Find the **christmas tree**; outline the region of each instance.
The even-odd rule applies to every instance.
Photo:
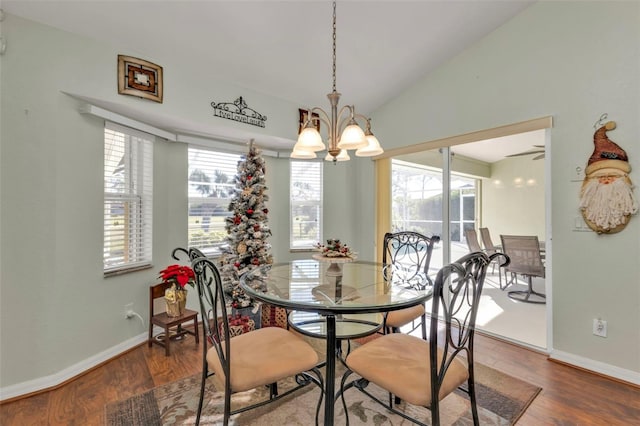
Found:
[[[242,274],[260,266],[272,263],[271,246],[265,241],[272,233],[267,225],[268,219],[268,210],[265,205],[268,198],[264,175],[265,171],[264,161],[259,150],[254,147],[252,139],[249,146],[249,153],[238,162],[237,174],[235,178],[235,187],[232,192],[229,209],[232,213],[225,221],[228,247],[223,254],[221,260],[221,274],[227,294],[229,294],[232,308],[237,309],[253,306],[254,302],[240,287],[239,278]]]

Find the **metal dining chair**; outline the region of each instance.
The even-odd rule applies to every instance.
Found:
[[[259,407],[282,398],[314,382],[321,390],[316,410],[316,426],[324,393],[323,388],[324,383],[322,374],[316,366],[318,362],[318,355],[311,345],[289,331],[278,327],[261,328],[250,332],[231,337],[229,321],[225,307],[225,293],[218,269],[210,259],[202,257],[192,260],[192,267],[196,276],[204,338],[202,375],[198,407],[196,418],[196,426],[200,421],[203,407],[206,379],[215,374],[220,382],[224,384],[224,408],[222,424],[227,426],[231,415]],[[269,397],[255,404],[231,409],[231,394],[263,387],[269,387]],[[278,381],[295,376],[295,381],[289,390],[278,394]]]
[[[386,403],[366,389],[371,382],[410,404],[426,407],[431,411],[431,425],[436,426],[440,424],[439,401],[458,388],[469,394],[474,425],[479,424],[475,392],[474,363],[474,343],[475,323],[487,267],[497,256],[504,256],[501,252],[490,256],[476,251],[441,269],[436,276],[433,294],[429,341],[401,333],[388,334],[367,343],[353,350],[345,359],[347,369],[342,378],[340,393],[348,426],[349,418],[344,393],[351,388],[356,388],[389,410],[402,417],[420,425],[427,424],[395,408],[391,402]],[[444,335],[438,331],[440,321],[444,321]],[[361,376],[349,382],[349,377],[354,373]],[[442,318],[438,317],[442,306]],[[509,262],[505,257],[504,265]]]
[[[436,243],[440,242],[440,237],[436,235],[429,237],[416,232],[408,231],[401,231],[393,233],[385,233],[383,241],[383,257],[382,261],[385,268],[385,279],[393,285],[410,288],[425,288],[434,284],[428,274],[433,250]],[[421,326],[423,339],[426,339],[426,313],[424,305],[420,304],[412,307],[389,312],[384,315],[384,320],[382,329],[384,334],[391,332],[399,332],[402,327],[412,322],[412,332]],[[414,323],[420,318],[420,324]]]

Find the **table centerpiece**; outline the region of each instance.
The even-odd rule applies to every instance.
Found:
[[[355,261],[357,258],[357,252],[352,251],[349,246],[338,239],[326,239],[327,243],[325,244],[318,242],[315,248],[319,253],[312,256],[315,259],[322,262],[329,262],[330,264],[327,270],[326,274],[330,276],[341,276],[342,274],[341,264]]]

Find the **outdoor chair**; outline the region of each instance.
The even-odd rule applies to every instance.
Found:
[[[452,392],[459,388],[469,395],[474,426],[479,424],[475,390],[473,345],[476,318],[487,267],[495,258],[504,254],[497,253],[490,257],[482,252],[473,252],[442,268],[436,276],[432,305],[429,341],[401,333],[388,334],[367,343],[353,350],[345,359],[347,369],[342,378],[340,393],[348,426],[349,420],[344,393],[353,386],[389,410],[408,420],[421,425],[427,424],[409,416],[373,395],[366,387],[371,383],[395,395],[410,404],[427,407],[431,413],[431,425],[436,426],[440,424],[439,402]],[[444,323],[444,333],[439,336],[438,329],[441,319]],[[349,377],[354,373],[360,377],[348,382]],[[442,319],[438,318],[441,306],[443,310]],[[509,262],[506,258],[503,265]]]
[[[500,246],[496,246],[492,241],[491,235],[489,229],[485,227],[479,229],[481,238],[485,253],[490,256],[496,253],[501,251]],[[502,272],[499,266],[499,259],[495,259],[492,263],[492,273],[495,272],[496,265],[498,265],[499,285],[501,290],[505,290],[508,284],[505,277],[505,287],[502,286]]]
[[[483,250],[479,242],[476,230],[472,228],[470,229],[465,229],[464,232],[466,242],[470,253],[477,252],[482,252]]]
[[[523,276],[527,282],[527,290],[523,291],[517,290],[508,291],[508,296],[512,299],[528,303],[533,303],[542,304],[546,303],[546,295],[533,290],[533,277],[545,278],[545,266],[542,260],[540,244],[537,236],[527,236],[501,235],[502,247],[503,252],[511,259],[511,263],[505,268],[505,274],[510,273],[512,278],[505,286],[511,283],[516,283],[518,274]]]
[[[261,328],[250,332],[230,337],[229,319],[225,308],[226,304],[222,281],[218,269],[210,259],[202,257],[192,260],[192,267],[195,274],[198,291],[204,339],[202,377],[196,421],[197,426],[200,422],[203,406],[206,379],[215,374],[219,383],[224,384],[224,408],[222,424],[228,425],[230,416],[259,407],[282,398],[314,382],[321,390],[316,410],[316,425],[323,396],[324,383],[322,373],[315,367],[318,363],[318,355],[311,345],[289,331],[278,327]],[[231,394],[268,386],[270,396],[257,403],[231,410]],[[291,388],[282,393],[278,394],[278,382],[292,377]]]

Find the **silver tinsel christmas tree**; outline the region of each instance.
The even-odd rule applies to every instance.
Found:
[[[221,275],[233,309],[238,309],[255,305],[254,301],[241,290],[239,283],[239,277],[244,273],[260,266],[272,263],[271,246],[265,241],[272,234],[267,224],[268,220],[268,210],[265,205],[268,200],[267,189],[264,176],[265,170],[264,160],[259,150],[254,147],[251,140],[248,154],[239,161],[235,181],[235,186],[229,206],[232,215],[226,218],[225,226],[228,234],[227,238],[228,248],[223,254],[221,260]]]

